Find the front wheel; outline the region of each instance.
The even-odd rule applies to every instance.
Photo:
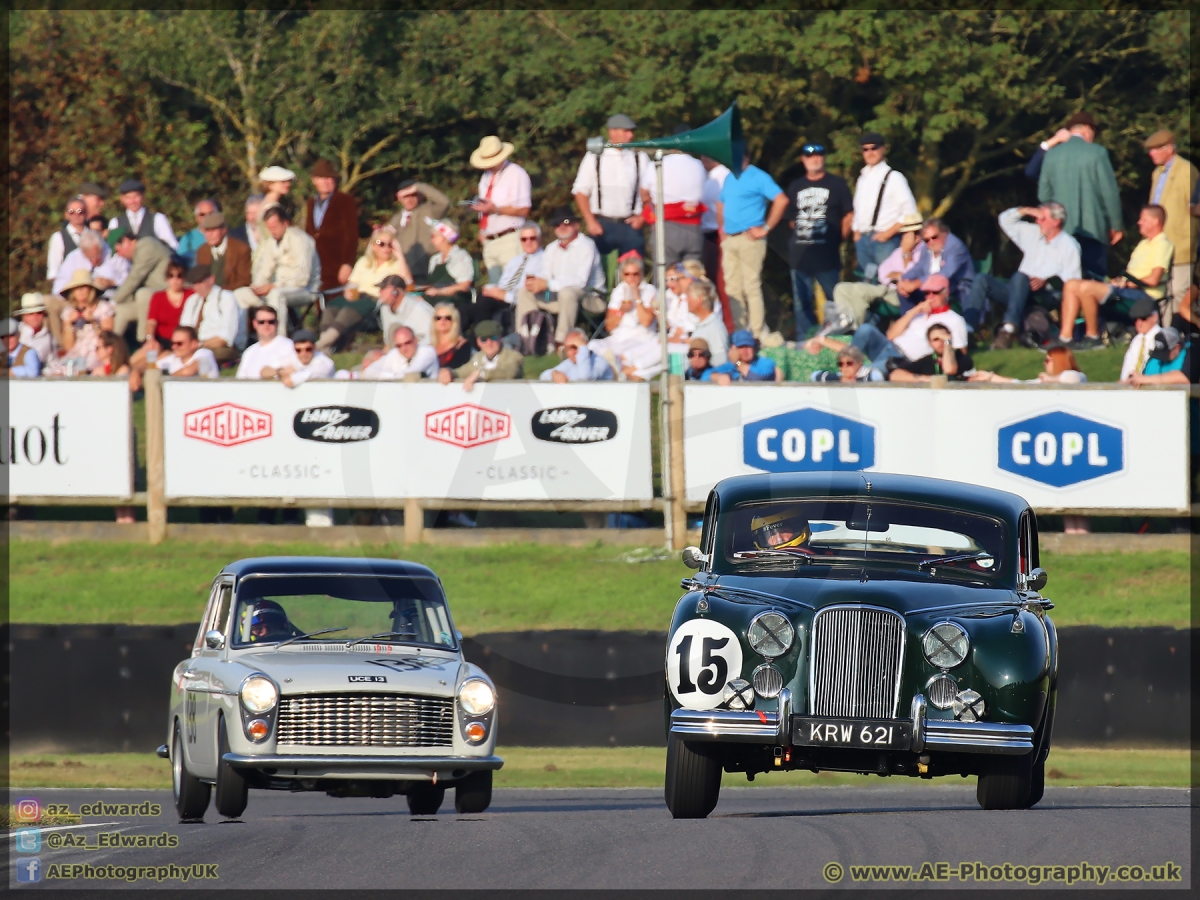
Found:
[[[1032,788],[1035,751],[1019,757],[1000,758],[993,761],[985,771],[979,775],[977,786],[977,800],[982,809],[989,810],[1023,809],[1028,807]]]
[[[218,737],[218,758],[215,797],[215,806],[219,814],[227,818],[235,819],[241,816],[248,804],[248,786],[244,778],[234,770],[230,764],[224,761],[223,756],[230,751],[225,719],[222,715],[219,720]]]
[[[704,818],[710,814],[718,803],[722,772],[721,763],[713,757],[696,752],[691,745],[671,733],[668,742],[665,783],[665,797],[668,808],[674,818]]]
[[[176,809],[181,820],[202,820],[210,800],[211,788],[209,784],[200,781],[188,771],[184,754],[184,747],[178,724],[176,724],[173,735],[171,755],[173,790]]]
[[[487,770],[471,773],[458,782],[455,791],[455,809],[460,814],[484,812],[490,805],[492,794],[493,771]]]

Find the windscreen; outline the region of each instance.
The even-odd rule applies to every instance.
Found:
[[[341,643],[371,637],[377,643],[411,643],[453,649],[457,644],[442,590],[436,580],[425,578],[373,576],[248,576],[239,582],[233,622],[233,647],[274,644],[298,637],[294,643],[321,641]],[[322,631],[326,633],[307,638],[299,637]]]
[[[737,568],[767,566],[793,555],[815,563],[840,560],[910,563],[936,562],[939,567],[992,577],[1002,570],[1008,540],[1003,523],[994,518],[946,508],[884,502],[805,500],[776,500],[739,506],[722,517],[722,546],[725,559]]]

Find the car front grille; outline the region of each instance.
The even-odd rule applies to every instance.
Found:
[[[891,611],[876,607],[829,607],[818,612],[814,619],[812,631],[810,669],[810,693],[811,715],[818,716],[869,718],[894,718],[902,663],[905,627],[903,618]]]
[[[353,693],[283,697],[280,702],[278,743],[315,746],[399,747],[432,747],[453,745],[453,699],[382,693]]]

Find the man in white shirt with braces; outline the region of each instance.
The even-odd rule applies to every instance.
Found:
[[[644,220],[642,213],[642,189],[651,187],[652,166],[646,152],[607,146],[599,156],[587,152],[581,163],[571,190],[588,234],[595,242],[601,257],[616,249],[621,256],[633,250],[645,257]],[[612,144],[627,143],[633,140],[636,124],[628,115],[616,114],[607,120],[608,139]]]
[[[862,136],[861,145],[865,166],[861,171],[855,186],[852,230],[859,266],[868,282],[877,283],[880,264],[899,246],[899,229],[903,216],[917,214],[916,202],[905,177],[885,163],[886,143],[882,135],[876,132],[868,132]]]

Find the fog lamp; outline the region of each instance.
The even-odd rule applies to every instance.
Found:
[[[248,737],[255,741],[263,741],[267,736],[269,731],[269,727],[266,721],[262,719],[254,719],[247,724],[246,731]]]
[[[483,723],[477,722],[473,722],[466,725],[465,732],[468,741],[475,743],[482,741],[486,736],[487,729]]]
[[[973,690],[968,689],[958,693],[953,702],[953,711],[956,719],[966,722],[975,722],[982,720],[985,710],[985,704],[980,694]]]
[[[723,701],[730,710],[745,710],[751,708],[754,702],[754,692],[749,682],[740,678],[729,681],[723,690]]]

